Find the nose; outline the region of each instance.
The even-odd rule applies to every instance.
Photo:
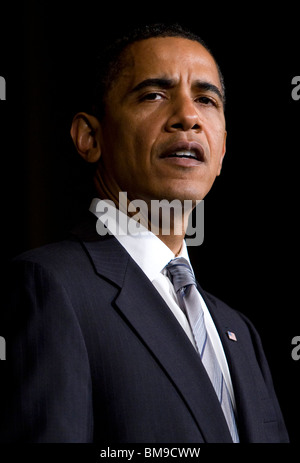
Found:
[[[198,132],[202,130],[201,118],[199,113],[195,107],[195,104],[193,100],[190,95],[181,95],[176,98],[176,100],[171,103],[171,113],[166,124],[166,130],[171,132],[178,131],[187,131],[192,130]]]

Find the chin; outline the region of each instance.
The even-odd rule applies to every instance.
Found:
[[[163,183],[162,180],[160,185],[155,185],[157,188],[153,188],[154,185],[142,194],[136,194],[132,196],[145,200],[149,204],[153,200],[159,201],[166,200],[169,202],[176,200],[178,200],[183,203],[185,201],[192,201],[193,207],[200,201],[204,199],[210,188],[207,184],[203,184],[200,182],[186,182],[173,182],[169,181]]]
[[[161,198],[166,199],[169,201],[175,200],[176,199],[182,202],[185,201],[192,201],[196,205],[199,201],[203,200],[206,195],[208,192],[207,190],[196,188],[192,188],[194,187],[190,186],[187,188],[176,189],[172,190],[168,190]]]

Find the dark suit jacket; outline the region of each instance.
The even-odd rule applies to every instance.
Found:
[[[1,415],[2,427],[0,440],[6,442],[190,443],[215,442],[231,442],[229,431],[213,389],[199,357],[176,319],[152,284],[124,249],[113,236],[98,237],[93,220],[69,239],[25,253],[14,260],[10,306],[5,311],[1,335],[5,335],[7,347],[7,359],[5,363],[5,400],[6,412]],[[230,370],[236,399],[240,442],[286,442],[288,438],[273,386],[269,370],[257,332],[246,317],[230,308],[224,303],[199,288],[214,320],[224,347]],[[231,340],[225,335],[228,329],[236,334],[237,342]]]

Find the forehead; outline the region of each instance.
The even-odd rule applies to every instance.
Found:
[[[205,80],[221,87],[218,70],[214,59],[208,51],[198,42],[183,38],[177,37],[158,37],[144,40],[131,44],[126,51],[123,58],[123,67],[119,77],[122,80],[126,80],[128,84],[136,85],[139,81],[147,78],[160,76],[171,77],[179,80],[183,78],[190,80],[198,79]]]

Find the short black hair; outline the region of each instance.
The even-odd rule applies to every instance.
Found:
[[[109,90],[112,84],[123,68],[124,64],[123,58],[125,50],[133,43],[151,38],[160,37],[174,37],[185,38],[190,40],[199,42],[212,56],[216,64],[219,75],[224,105],[225,105],[225,86],[223,76],[219,66],[210,50],[204,41],[200,37],[189,30],[176,23],[170,24],[155,23],[141,26],[131,29],[121,37],[117,38],[104,48],[98,57],[96,65],[94,89],[92,96],[92,112],[99,118],[103,117],[105,105],[105,96]]]

